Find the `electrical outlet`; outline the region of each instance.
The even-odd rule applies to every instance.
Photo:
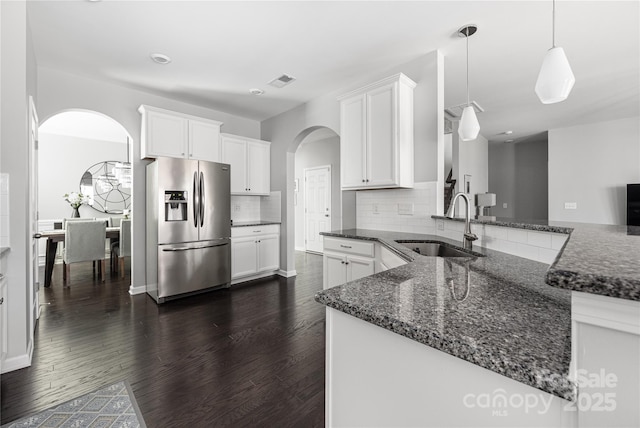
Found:
[[[502,206],[503,204],[503,209],[507,209],[508,207],[508,203],[503,203]]]
[[[239,204],[235,204],[234,207],[234,212],[240,212],[241,210],[241,206]]]
[[[567,210],[576,210],[577,208],[577,203],[575,202],[565,202],[564,205],[564,209]]]
[[[379,209],[378,204],[373,204],[373,212],[374,214],[378,214],[379,213]]]
[[[444,222],[443,220],[439,220],[438,222],[437,220],[437,226],[438,230],[439,230],[443,231],[444,229]]]

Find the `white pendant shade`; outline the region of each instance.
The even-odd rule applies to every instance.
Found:
[[[562,47],[554,47],[549,49],[543,61],[535,87],[535,91],[542,103],[547,104],[557,103],[566,99],[570,93],[575,83],[575,78]]]
[[[472,106],[468,106],[464,108],[459,124],[458,131],[459,136],[462,141],[468,141],[475,140],[479,134],[480,126],[476,116],[474,108]]]

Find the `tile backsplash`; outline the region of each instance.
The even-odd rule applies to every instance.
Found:
[[[10,247],[10,237],[9,233],[10,229],[9,224],[9,174],[5,173],[1,173],[0,176],[0,247]]]
[[[480,238],[472,244],[475,246],[479,246],[548,264],[552,263],[563,246],[568,236],[564,234],[526,230],[522,229],[480,224],[471,224],[472,232]],[[459,221],[439,220],[436,221],[437,229],[435,234],[462,242],[464,223]]]
[[[281,221],[281,191],[274,191],[268,196],[257,196],[231,195],[231,218],[233,222],[260,221]]]
[[[387,189],[360,191],[356,192],[356,228],[365,229],[435,234],[435,221],[430,217],[436,214],[436,182],[420,182],[415,184],[413,189]]]

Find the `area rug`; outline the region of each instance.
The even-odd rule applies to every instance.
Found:
[[[57,406],[4,425],[1,428],[60,428],[81,427],[110,428],[146,428],[145,424],[130,386],[126,380],[102,388],[95,391],[78,397]]]

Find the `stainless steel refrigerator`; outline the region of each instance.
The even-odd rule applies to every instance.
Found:
[[[203,161],[168,158],[159,158],[147,166],[147,240],[147,280],[146,291],[157,303],[204,290],[229,286],[231,279],[231,256],[230,241],[231,231],[230,208],[230,165]]]

